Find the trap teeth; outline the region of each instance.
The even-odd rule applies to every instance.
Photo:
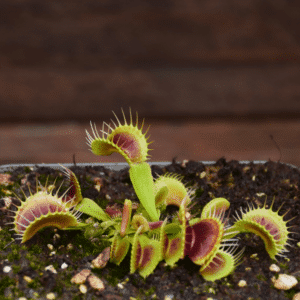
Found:
[[[133,163],[138,163],[146,161],[148,156],[148,145],[151,144],[147,142],[148,138],[146,138],[147,130],[144,134],[142,132],[144,121],[140,129],[138,126],[138,116],[136,119],[136,123],[134,126],[130,109],[130,123],[127,123],[123,109],[122,111],[124,119],[123,126],[113,111],[118,123],[113,122],[113,128],[108,124],[104,122],[101,132],[103,133],[101,138],[96,128],[96,125],[91,123],[92,135],[90,135],[86,130],[88,144],[91,148],[91,151],[96,155],[101,155],[106,156],[110,155],[115,152],[121,154],[125,158],[129,165]],[[107,128],[107,131],[104,130],[104,124]]]
[[[271,258],[276,260],[276,255],[283,256],[282,253],[286,251],[286,246],[289,245],[288,242],[289,238],[288,237],[289,232],[286,224],[290,221],[284,221],[283,218],[286,215],[280,216],[278,213],[279,210],[273,212],[272,208],[274,201],[274,199],[271,206],[268,210],[266,207],[266,202],[262,208],[251,206],[251,208],[249,204],[248,210],[244,212],[241,208],[241,216],[238,216],[237,222],[232,226],[232,230],[236,230],[239,232],[248,232],[253,233],[261,237],[265,244],[266,250]]]
[[[13,223],[15,227],[14,228],[16,232],[20,237],[22,244],[31,238],[41,229],[48,226],[52,226],[62,229],[72,226],[76,226],[79,224],[78,219],[80,215],[76,210],[70,211],[65,202],[63,202],[61,197],[59,198],[55,194],[54,196],[45,191],[41,191],[30,196],[23,201],[22,201],[20,206],[18,206],[18,210],[14,212],[15,214]]]

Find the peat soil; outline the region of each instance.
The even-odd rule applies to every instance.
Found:
[[[292,299],[295,293],[300,292],[300,284],[287,291],[275,289],[272,279],[280,274],[294,275],[300,281],[300,247],[296,245],[300,240],[299,232],[300,224],[300,193],[299,189],[300,173],[298,169],[279,162],[270,161],[263,164],[242,164],[237,161],[227,161],[223,157],[211,166],[193,161],[178,162],[174,161],[164,167],[151,165],[154,178],[167,172],[182,175],[185,186],[195,188],[193,203],[190,213],[199,215],[204,205],[214,198],[221,197],[228,199],[230,203],[230,210],[227,215],[231,225],[235,220],[236,213],[241,208],[245,211],[250,203],[261,207],[265,202],[269,208],[274,200],[273,210],[279,210],[280,215],[286,214],[283,220],[289,220],[290,230],[288,251],[286,257],[278,257],[277,261],[270,259],[262,240],[254,234],[240,234],[238,251],[245,247],[242,263],[226,278],[213,282],[205,281],[199,273],[200,266],[193,264],[187,257],[179,261],[172,269],[162,260],[151,275],[144,279],[137,273],[129,274],[130,255],[118,266],[109,262],[104,269],[92,269],[91,263],[107,245],[100,238],[87,239],[81,230],[68,231],[60,230],[50,227],[42,230],[24,244],[14,240],[16,236],[12,225],[7,224],[14,214],[5,207],[15,212],[16,208],[8,203],[10,199],[14,205],[20,205],[20,201],[12,192],[16,193],[21,199],[25,200],[21,188],[27,196],[36,191],[36,177],[44,186],[48,177],[48,185],[53,184],[56,177],[54,193],[63,181],[59,196],[65,191],[68,185],[61,170],[44,167],[19,167],[5,174],[10,174],[0,185],[0,299],[17,299],[22,296],[28,299],[50,299],[53,292],[55,299],[182,299],[190,300],[220,299],[273,299]],[[126,198],[139,203],[129,179],[128,168],[116,172],[101,166],[79,167],[75,165],[70,169],[76,174],[81,187],[83,196],[94,200],[102,207],[113,206],[122,209],[122,204]],[[82,293],[77,285],[71,282],[71,278],[83,269],[90,269],[92,273],[102,280],[105,286],[103,291],[94,290],[86,281],[87,293]],[[270,266],[274,263],[280,267],[279,273],[270,271]],[[90,220],[87,216],[81,215],[82,222]],[[240,280],[247,281],[245,286],[239,287]],[[170,207],[168,213],[173,214],[177,209]],[[49,265],[53,266],[53,270],[44,270]]]

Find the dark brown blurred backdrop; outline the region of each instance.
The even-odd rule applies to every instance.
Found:
[[[71,162],[75,152],[77,162],[112,161],[124,161],[116,155],[106,158],[92,156],[85,142],[85,128],[89,129],[89,120],[95,121],[100,129],[103,120],[110,121],[112,109],[121,117],[121,106],[128,114],[128,107],[146,119],[146,124],[152,124],[150,131],[153,142],[152,161],[171,160],[175,155],[179,159],[215,160],[224,155],[228,159],[269,159],[292,163],[300,166],[300,67],[300,2],[295,0],[185,0],[94,0],[80,1],[0,0],[0,164],[11,163]]]

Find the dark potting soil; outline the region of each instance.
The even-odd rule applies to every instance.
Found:
[[[287,246],[286,258],[278,257],[277,261],[271,260],[261,239],[253,234],[239,234],[239,249],[246,247],[241,263],[230,276],[214,282],[205,281],[199,273],[200,266],[194,264],[187,258],[178,261],[174,268],[167,267],[164,261],[160,262],[154,272],[144,280],[138,273],[129,274],[130,252],[119,266],[109,262],[104,269],[91,269],[91,263],[107,245],[98,238],[86,239],[80,230],[68,231],[60,230],[50,227],[42,230],[24,244],[13,240],[15,236],[13,226],[5,223],[13,221],[9,216],[15,215],[5,208],[11,198],[13,204],[20,205],[19,201],[12,191],[24,200],[21,189],[29,196],[29,187],[34,194],[36,190],[36,177],[44,186],[49,175],[48,185],[53,184],[56,177],[54,193],[63,181],[65,180],[59,192],[61,196],[68,186],[62,172],[58,170],[45,167],[32,168],[20,167],[5,173],[10,175],[8,184],[0,184],[0,269],[0,299],[16,299],[23,297],[34,299],[50,299],[49,293],[54,293],[56,299],[184,299],[188,300],[215,299],[292,299],[294,294],[300,292],[300,284],[287,291],[275,289],[271,278],[278,278],[278,273],[272,272],[269,268],[274,263],[280,267],[280,273],[293,275],[300,281],[300,247],[296,245],[299,241],[300,211],[300,193],[299,189],[300,171],[287,165],[270,161],[264,164],[241,164],[237,161],[227,162],[223,157],[212,166],[193,161],[179,163],[175,161],[163,168],[153,165],[152,169],[154,178],[167,172],[181,174],[187,187],[192,187],[196,190],[193,201],[194,205],[190,213],[199,215],[204,205],[214,198],[219,197],[225,198],[230,201],[229,224],[233,224],[236,213],[242,206],[244,212],[250,202],[261,207],[266,200],[268,208],[274,199],[273,210],[278,210],[282,206],[278,214],[282,215],[289,210],[283,220],[293,219],[287,223],[293,233],[289,234],[291,247]],[[75,166],[70,169],[76,174],[81,187],[83,196],[95,200],[101,207],[112,206],[122,209],[122,204],[126,198],[139,203],[131,184],[127,168],[116,172],[101,166],[93,167],[79,167]],[[105,289],[100,292],[94,289],[86,281],[87,293],[81,293],[78,286],[69,280],[82,269],[89,269],[104,282]],[[170,206],[167,211],[171,214],[176,213],[176,208]],[[51,264],[57,273],[44,269]],[[240,280],[246,280],[246,286],[239,287]],[[81,215],[82,222],[87,221],[88,216]],[[5,271],[7,266],[13,268],[7,274]],[[101,185],[100,192],[97,188],[97,181]],[[17,210],[11,204],[9,210]],[[65,263],[66,268],[60,268]]]

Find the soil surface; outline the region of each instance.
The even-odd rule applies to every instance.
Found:
[[[20,167],[5,173],[11,176],[0,176],[0,299],[17,299],[21,297],[28,299],[58,299],[184,299],[190,300],[219,299],[273,299],[292,299],[295,293],[300,292],[300,284],[287,291],[276,289],[271,279],[279,274],[294,275],[300,282],[300,247],[296,246],[299,241],[300,209],[300,193],[298,185],[300,181],[300,170],[287,165],[270,161],[263,164],[241,164],[236,161],[227,162],[223,157],[213,165],[206,165],[193,161],[181,163],[175,161],[163,168],[152,164],[153,177],[170,172],[182,175],[185,186],[196,188],[191,213],[199,215],[204,205],[215,197],[224,197],[230,201],[229,223],[233,224],[236,213],[240,208],[247,209],[249,203],[261,206],[266,202],[269,208],[274,199],[273,210],[278,210],[282,206],[278,214],[282,215],[288,211],[283,220],[294,218],[287,224],[294,233],[289,234],[290,239],[286,258],[279,256],[277,261],[270,259],[262,240],[254,234],[239,234],[239,249],[246,247],[241,264],[236,269],[234,273],[225,278],[213,282],[205,281],[199,273],[200,266],[194,264],[187,258],[179,261],[172,270],[164,261],[160,262],[154,272],[144,280],[138,273],[129,274],[129,254],[119,266],[109,262],[104,269],[93,269],[91,263],[107,245],[98,238],[87,239],[81,230],[66,231],[48,227],[37,233],[34,237],[23,244],[15,240],[15,231],[7,223],[13,221],[9,216],[15,215],[5,207],[13,211],[17,210],[9,201],[16,205],[20,205],[20,201],[12,192],[16,193],[21,199],[25,199],[21,189],[29,196],[29,187],[33,194],[36,190],[36,177],[44,186],[49,175],[48,185],[55,182],[55,192],[64,179],[59,195],[63,193],[68,186],[62,172],[48,167]],[[111,206],[122,208],[122,204],[126,198],[138,203],[128,173],[128,168],[116,172],[101,166],[80,167],[76,166],[70,168],[76,174],[81,187],[83,196],[94,200],[103,208]],[[87,269],[103,281],[106,288],[102,291],[95,290],[86,280],[87,293],[82,293],[77,285],[71,282],[71,278],[83,269]],[[270,271],[271,264],[276,264],[280,269],[279,273]],[[81,222],[88,221],[88,216],[82,214]],[[246,286],[239,287],[240,280],[246,280]],[[170,215],[177,209],[169,207]],[[44,268],[53,265],[52,271]],[[97,188],[97,183],[101,185],[100,192]]]

